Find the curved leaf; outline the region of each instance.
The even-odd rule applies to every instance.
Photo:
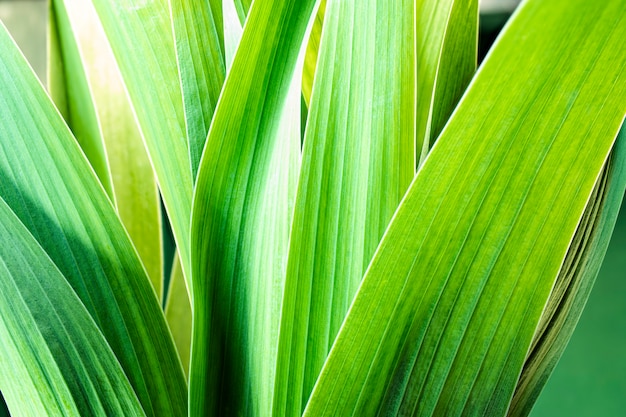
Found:
[[[234,1],[235,6],[241,23],[243,27],[245,22],[252,4],[253,0],[224,0],[227,1]]]
[[[626,186],[626,128],[622,127],[610,158],[597,185],[574,241],[576,245],[571,246],[548,303],[542,315],[541,321],[516,389],[508,415],[515,416],[523,416],[528,415],[562,354],[579,320],[603,261],[622,203]]]
[[[227,73],[230,69],[237,49],[239,45],[243,30],[242,24],[239,19],[235,5],[232,0],[225,0],[223,7],[224,25],[225,60]]]
[[[181,264],[186,277],[190,276],[190,258],[189,237],[191,204],[193,185],[192,174],[185,123],[184,109],[168,0],[91,0],[95,6],[117,61],[131,100],[156,176],[181,257]]]
[[[169,328],[171,332],[186,375],[189,375],[189,368],[191,341],[192,323],[192,310],[190,301],[178,255],[176,254],[173,264],[169,285],[169,289],[164,311]]]
[[[52,97],[80,145],[110,198],[115,201],[109,164],[93,98],[87,75],[83,69],[83,60],[66,12],[62,7],[62,2],[51,0],[49,9],[48,52],[48,83]],[[66,83],[66,79],[72,81]]]
[[[277,337],[287,249],[300,156],[300,91],[301,65],[295,65],[315,0],[281,0],[254,3],[215,114],[201,162],[194,200],[192,223],[194,318],[190,383],[192,416],[207,416],[228,414],[266,416],[271,413]]]
[[[580,220],[626,112],[623,98],[626,93],[626,55],[621,53],[626,26],[622,0],[590,3],[586,1],[552,2],[529,0],[519,9],[485,61],[410,188],[379,247],[333,347],[305,411],[306,416],[399,414],[418,415],[502,415],[506,412],[540,318]]]
[[[3,200],[0,198],[0,267],[0,386],[14,416],[56,416],[73,415],[108,416],[114,415],[145,416],[142,408],[118,361],[103,336],[76,294],[44,251]]]
[[[422,164],[469,83],[476,69],[478,34],[478,0],[421,0],[416,2],[416,26],[417,76],[416,135],[417,151],[422,153],[419,157],[419,165]]]
[[[158,301],[136,252],[113,207],[74,138],[18,50],[2,26],[0,30],[0,179],[0,195],[39,243],[71,285],[104,335],[122,366],[148,415],[186,415],[186,389],[182,371]]]
[[[333,1],[327,4],[324,32],[304,141],[303,160],[291,236],[281,325],[274,416],[300,415],[368,264],[399,202],[414,175],[414,108],[415,58],[413,52],[414,0]]]
[[[59,16],[65,34],[56,45],[52,38],[49,45],[49,87],[53,100],[61,110],[67,101],[75,106],[77,118],[82,118],[84,112],[94,110],[98,128],[101,132],[110,169],[115,203],[118,213],[140,256],[158,296],[162,299],[163,289],[163,272],[160,205],[158,189],[150,161],[147,154],[114,57],[95,11],[90,3],[80,0],[52,0],[51,27],[56,25],[55,16]],[[88,99],[93,101],[94,107],[85,106],[70,95],[63,97],[63,86],[67,84],[64,79],[71,80],[86,78]],[[67,54],[73,51],[75,55],[72,60],[62,59],[56,52],[57,48]],[[64,68],[63,75],[52,69],[58,67]],[[74,120],[66,118],[71,128]]]
[[[225,77],[225,69],[223,48],[220,44],[219,33],[224,30],[218,26],[220,20],[216,19],[208,1],[185,0],[170,0],[170,5],[173,23],[177,56],[185,113],[186,129],[189,147],[192,177],[195,181],[202,151],[206,140],[209,128]]]
[[[318,13],[317,13],[308,42],[304,66],[302,86],[302,94],[307,106],[310,106],[310,100],[313,86],[319,51],[321,38],[326,7],[327,0],[321,0]]]

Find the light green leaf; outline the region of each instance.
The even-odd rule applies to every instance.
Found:
[[[226,1],[234,1],[235,6],[242,26],[243,26],[245,22],[252,4],[253,0],[223,0]]]
[[[514,416],[524,416],[529,414],[535,402],[562,354],[579,320],[603,261],[621,206],[626,188],[626,128],[622,127],[611,156],[600,177],[590,201],[569,251],[547,305],[543,312],[540,324],[535,334],[532,347],[529,353],[508,414]]]
[[[89,98],[95,106],[88,108],[96,111],[96,121],[105,145],[104,149],[109,163],[117,211],[139,254],[157,294],[161,299],[163,292],[163,274],[161,224],[159,193],[150,162],[121,78],[116,62],[92,4],[81,0],[53,0],[51,27],[57,26],[55,16],[60,15],[65,34],[57,45],[50,41],[49,68],[64,67],[63,75],[51,69],[49,80],[51,95],[61,110],[66,99],[61,93],[67,80],[86,79]],[[60,60],[58,50],[74,52],[78,55],[70,60]],[[80,111],[85,111],[80,102],[73,103],[73,97],[68,94],[67,99]],[[65,119],[72,128],[73,119]],[[78,112],[77,117],[83,116]]]
[[[46,66],[47,73],[46,76],[47,88],[50,96],[60,113],[66,122],[69,120],[68,93],[66,85],[66,80],[64,62],[61,49],[61,38],[58,27],[58,20],[56,16],[55,8],[52,0],[48,1],[48,20],[46,44],[47,61]]]
[[[222,31],[208,1],[186,0],[170,0],[170,4],[174,30],[178,64],[185,110],[185,118],[192,174],[192,179],[196,178],[198,166],[209,128],[225,77],[225,69],[223,48],[220,44],[219,32]]]
[[[190,390],[191,416],[234,415],[269,416],[271,411],[280,307],[286,263],[291,216],[300,157],[300,93],[302,62],[296,63],[315,0],[281,0],[254,3],[216,111],[202,159],[197,182],[192,222],[194,308]]]
[[[414,175],[415,164],[414,135],[414,96],[415,70],[413,48],[413,22],[414,2],[410,0],[391,2],[386,0],[352,1],[330,1],[327,6],[322,41],[304,142],[303,161],[292,230],[280,335],[274,416],[295,416],[301,413],[368,264],[396,208]]]
[[[416,140],[420,166],[423,163],[437,137],[440,133],[470,81],[476,69],[478,34],[478,0],[417,0],[416,5],[416,29],[417,73]]]
[[[186,277],[190,276],[190,259],[189,236],[192,191],[193,187],[181,88],[177,65],[168,0],[91,0],[95,6],[118,63],[139,123],[161,192],[181,257],[181,264]]]
[[[307,106],[310,106],[310,101],[314,80],[321,38],[326,7],[326,0],[321,0],[318,13],[317,13],[308,42],[303,72],[302,93]]]
[[[74,138],[18,50],[2,26],[0,30],[0,176],[0,195],[39,243],[71,285],[104,335],[122,366],[148,415],[186,415],[186,389],[182,370],[160,306],[143,267],[113,207]]]
[[[80,145],[110,198],[114,201],[112,180],[103,138],[89,84],[85,71],[76,69],[83,67],[83,60],[67,16],[64,10],[59,8],[60,2],[51,0],[49,11],[49,37],[48,44],[49,48],[48,83],[51,95]],[[66,83],[66,78],[72,82]]]
[[[211,14],[213,18],[215,25],[216,30],[218,37],[220,50],[222,54],[222,60],[224,60],[225,41],[224,36],[224,24],[225,26],[224,17],[224,2],[232,2],[232,0],[208,0],[211,10]]]
[[[429,415],[505,415],[542,312],[625,113],[626,56],[623,52],[626,24],[623,0],[551,2],[529,0],[519,9],[482,66],[407,193],[379,247],[328,358],[305,412],[305,416]]]
[[[117,415],[140,416],[145,415],[135,393],[114,354],[77,295],[41,247],[3,200],[0,198],[0,267],[0,372],[0,386],[14,416],[54,416],[73,415],[108,416]]]
[[[180,263],[180,257],[176,255],[173,263],[167,299],[165,305],[165,313],[167,322],[173,338],[186,375],[189,375],[189,368],[191,341],[192,323],[192,309],[182,270]]]
[[[243,30],[243,28],[238,16],[235,4],[232,0],[224,0],[223,8],[224,24],[225,61],[227,73],[230,69],[237,49],[239,45]]]

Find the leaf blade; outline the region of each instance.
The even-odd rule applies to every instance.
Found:
[[[194,306],[191,379],[192,415],[217,415],[232,413],[246,415],[269,415],[271,409],[276,337],[280,312],[277,307],[281,298],[292,204],[300,150],[300,85],[297,58],[314,0],[302,2],[282,0],[277,2],[258,2],[253,5],[216,111],[202,159],[194,199],[192,230],[194,292],[202,301]]]
[[[93,168],[110,198],[114,201],[113,187],[110,169],[103,138],[88,79],[83,69],[83,58],[79,46],[75,41],[72,28],[67,14],[58,1],[51,1],[49,11],[49,60],[48,82],[53,100],[59,103],[59,108],[90,162]],[[65,82],[65,78],[73,81],[69,83]]]
[[[321,0],[318,12],[316,16],[308,42],[305,60],[302,87],[302,94],[307,106],[310,106],[310,100],[313,86],[319,51],[321,38],[326,7],[326,0]]]
[[[185,124],[182,93],[180,84],[168,0],[127,0],[120,2],[111,2],[107,0],[92,0],[107,35],[126,85],[155,173],[181,256],[182,267],[186,277],[190,275],[190,258],[189,235],[192,191],[193,185]]]
[[[186,376],[189,376],[189,369],[191,342],[192,322],[192,311],[191,304],[188,293],[178,255],[176,255],[173,263],[168,294],[164,309],[167,322],[175,343]]]
[[[112,205],[71,133],[3,27],[0,31],[1,58],[0,91],[0,172],[3,179],[0,183],[0,195],[33,235],[73,287],[102,331],[122,365],[148,414],[154,409],[172,415],[186,414],[186,389],[181,369],[158,301],[136,252]]]
[[[470,1],[448,0],[444,2],[427,0],[416,2],[416,50],[419,58],[417,66],[418,80],[416,90],[417,97],[416,116],[416,145],[419,156],[419,166],[423,163],[431,148],[469,83],[476,69],[478,38],[478,1]]]
[[[60,66],[64,68],[64,74],[50,74],[49,88],[56,105],[61,99],[61,109],[65,98],[54,91],[63,89],[65,76],[69,80],[85,78],[88,85],[97,123],[100,130],[111,175],[112,189],[116,209],[138,252],[159,298],[163,296],[163,273],[160,198],[152,167],[130,104],[127,98],[124,85],[112,52],[93,6],[88,2],[69,0],[53,0],[52,4],[56,15],[63,16],[66,35],[56,47],[61,50],[77,49],[80,62],[63,60],[55,62],[58,58],[52,49],[54,45],[50,44],[49,63],[51,69]]]
[[[0,350],[0,386],[14,415],[52,415],[85,414],[101,416],[124,413],[139,416],[145,415],[137,397],[121,367],[103,336],[76,294],[36,241],[4,201],[0,197],[0,237],[4,243],[0,248],[0,330],[1,337]]]
[[[412,185],[394,219],[368,271],[305,411],[306,416],[374,414],[380,399],[385,399],[378,413],[400,411],[415,415],[459,415],[463,412],[505,414],[539,317],[588,199],[625,113],[621,98],[626,90],[625,60],[616,50],[626,28],[618,1],[592,5],[583,1],[550,4],[529,0],[519,10],[487,58]],[[517,90],[506,90],[508,69],[515,68]],[[576,151],[591,146],[593,156],[587,159]],[[550,32],[527,29],[550,22]],[[352,369],[342,365],[350,357]],[[476,144],[475,138],[492,138]],[[501,117],[489,118],[490,111]]]
[[[604,172],[599,179],[597,198],[591,200],[589,206],[596,205],[595,209],[591,207],[587,208],[593,218],[580,226],[577,234],[587,234],[581,247],[571,248],[550,300],[542,316],[542,321],[533,341],[533,346],[526,361],[516,389],[508,415],[528,415],[535,402],[562,354],[570,338],[581,315],[601,266],[613,232],[626,188],[626,129],[622,128]],[[577,248],[581,255],[570,253]],[[580,230],[581,226],[586,226],[587,230]],[[573,262],[567,267],[567,261]],[[558,287],[564,288],[557,292]]]
[[[214,15],[210,2],[197,2],[189,0],[169,0],[173,24],[177,59],[181,83],[185,114],[186,127],[192,176],[195,181],[202,151],[204,146],[209,128],[225,77],[225,69],[223,48],[220,44],[219,32],[224,30],[218,27],[219,21]]]
[[[413,48],[413,19],[414,5],[412,1],[391,2],[383,1],[349,2],[329,1],[325,10],[324,25],[304,143],[302,167],[291,235],[279,346],[275,416],[300,415],[367,265],[390,219],[413,176],[415,167],[414,128],[414,94],[415,72]]]

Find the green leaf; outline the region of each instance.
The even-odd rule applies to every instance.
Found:
[[[506,412],[541,315],[592,191],[626,113],[623,42],[626,35],[626,18],[623,0],[551,2],[529,0],[519,9],[485,61],[407,193],[379,247],[328,358],[305,412],[305,416],[396,415],[502,415]]]
[[[165,314],[168,325],[173,337],[185,374],[189,375],[189,368],[191,341],[192,323],[192,310],[188,292],[186,286],[180,263],[180,257],[176,255],[173,263],[167,299],[165,305]]]
[[[534,337],[533,344],[526,361],[508,414],[514,416],[523,416],[528,415],[562,354],[579,320],[601,266],[615,226],[626,188],[626,130],[623,126],[611,156],[600,177],[569,251],[547,305],[543,312],[540,324]]]
[[[193,181],[189,155],[182,96],[168,0],[91,0],[95,6],[118,63],[132,103],[152,163],[180,253],[182,267],[186,277],[190,277],[190,263],[189,232]]]
[[[174,29],[176,50],[184,103],[186,127],[191,165],[192,177],[195,180],[200,159],[214,111],[221,91],[225,76],[225,69],[223,48],[220,44],[220,38],[218,34],[221,30],[208,1],[184,0],[170,0],[170,5]]]
[[[418,83],[417,81],[416,131],[417,151],[421,153],[418,163],[422,164],[469,83],[476,69],[478,34],[478,0],[421,0],[416,2],[416,42]]]
[[[227,73],[230,69],[237,49],[239,45],[243,30],[242,23],[240,22],[234,2],[229,0],[224,3],[223,8],[224,24],[225,62]]]
[[[141,416],[145,415],[135,393],[114,354],[79,298],[41,247],[4,201],[0,198],[0,267],[0,365],[0,386],[14,416],[52,416],[75,415],[104,416],[118,415]]]
[[[233,1],[237,11],[240,21],[243,27],[249,12],[253,0],[232,0]],[[231,0],[226,0],[227,2]]]
[[[2,26],[0,30],[0,158],[0,195],[39,243],[76,292],[109,343],[148,415],[186,415],[186,389],[182,370],[169,334],[161,308],[138,256],[111,203],[74,138],[18,50]]]
[[[314,21],[310,36],[308,42],[304,66],[302,86],[302,94],[307,106],[310,106],[310,99],[314,81],[320,44],[327,1],[325,0],[321,0],[318,12]]]
[[[49,11],[49,30],[48,79],[51,95],[80,145],[110,198],[114,201],[111,174],[103,139],[88,79],[83,68],[83,58],[77,44],[67,15],[58,1],[51,0]],[[66,84],[66,79],[72,81]]]
[[[302,64],[295,65],[315,0],[282,0],[254,3],[215,114],[198,174],[192,221],[194,317],[190,383],[191,416],[234,415],[268,416],[271,412],[278,327],[293,203],[300,159],[300,92]]]
[[[368,264],[396,208],[414,175],[415,164],[414,135],[414,96],[415,70],[413,48],[413,1],[370,0],[366,1],[330,1],[327,5],[324,30],[304,141],[303,160],[291,237],[280,335],[275,405],[274,416],[295,416],[301,413]]]
[[[224,29],[225,24],[224,19],[224,4],[233,2],[230,0],[208,0],[211,10],[211,14],[215,24],[215,28],[218,36],[220,49],[222,52],[222,61],[224,58],[225,43],[224,34],[225,36]]]
[[[131,107],[116,62],[92,4],[81,0],[52,0],[51,27],[57,26],[55,16],[59,16],[64,33],[59,42],[50,41],[49,65],[50,70],[49,85],[51,95],[61,110],[69,100],[78,110],[77,117],[81,117],[86,108],[95,111],[96,120],[104,143],[104,148],[110,168],[115,203],[118,213],[140,256],[158,296],[162,299],[163,289],[163,272],[160,205],[158,189],[147,153]],[[85,108],[70,95],[64,97],[62,90],[66,80],[86,79],[88,98],[94,106]],[[61,59],[57,50],[75,52],[76,56],[70,60]],[[65,68],[63,74],[51,69],[59,67]],[[65,118],[71,128],[73,119]]]

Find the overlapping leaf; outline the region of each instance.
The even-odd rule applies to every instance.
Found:
[[[611,155],[598,182],[569,251],[544,312],[512,401],[508,415],[517,416],[528,415],[564,350],[574,330],[589,296],[609,244],[626,189],[626,131],[623,127]]]
[[[302,87],[302,94],[307,106],[310,106],[310,101],[317,63],[319,51],[327,0],[321,0],[319,9],[314,22],[308,42],[304,65]]]
[[[233,1],[228,0],[225,1],[223,6],[224,28],[224,42],[225,60],[227,71],[229,71],[241,38],[243,29],[242,24],[239,18],[237,10]]]
[[[183,0],[170,0],[178,63],[185,113],[185,117],[192,177],[195,181],[200,159],[214,111],[223,85],[225,74],[224,56],[223,47],[220,43],[220,34],[224,30],[218,25],[222,22],[221,14],[222,10],[221,5],[217,10],[213,10],[209,1]],[[219,14],[219,20],[213,13]]]
[[[157,179],[181,257],[181,264],[187,278],[190,274],[190,258],[189,237],[191,204],[193,184],[182,96],[168,0],[91,0],[95,6],[116,58],[134,108]]]
[[[423,163],[437,137],[441,131],[470,81],[476,68],[476,62],[478,35],[478,0],[417,0],[416,5],[416,34],[417,68],[416,139],[419,164]]]
[[[119,215],[137,249],[157,294],[162,298],[163,288],[163,272],[160,205],[158,191],[150,161],[148,157],[116,63],[94,9],[90,2],[79,0],[55,0],[51,2],[49,52],[48,62],[49,70],[48,88],[55,103],[72,129],[78,121],[93,121],[98,137],[103,143],[112,183],[113,199]],[[86,88],[81,97],[71,93],[71,89],[66,87],[75,85],[77,80],[83,80]],[[64,110],[68,105],[72,110],[71,115]],[[58,38],[55,30],[56,26],[61,29]],[[93,159],[89,158],[93,167]]]
[[[506,412],[541,315],[580,220],[626,112],[624,101],[626,56],[621,52],[626,26],[622,0],[594,3],[578,0],[563,3],[529,0],[523,5],[489,55],[410,188],[375,255],[305,411],[306,416],[407,414],[412,415],[501,415]]]
[[[243,25],[248,15],[250,8],[252,4],[253,0],[231,0],[234,1],[234,4],[241,23]],[[230,0],[225,0],[228,1],[232,1]]]
[[[115,201],[109,164],[88,78],[83,68],[83,62],[70,22],[61,2],[51,0],[49,11],[48,44],[48,82],[51,95],[91,164],[112,201]],[[66,83],[66,78],[72,81]]]
[[[34,237],[68,281],[89,312],[110,345],[148,415],[186,415],[186,388],[182,371],[158,301],[139,258],[114,209],[79,146],[18,50],[2,26],[0,30],[0,175],[0,195]]]
[[[114,354],[79,298],[43,249],[1,198],[0,199],[0,267],[0,376],[0,384],[14,416],[53,416],[76,415],[105,416],[118,415],[141,416],[145,415],[135,393]]]
[[[266,416],[270,413],[273,392],[276,346],[290,222],[300,157],[300,86],[301,70],[295,65],[315,0],[282,0],[271,2],[256,2],[252,8],[213,120],[200,167],[194,200],[192,228],[194,302],[194,323],[190,382],[192,415],[204,416],[230,414]]]
[[[188,293],[178,255],[176,255],[173,264],[169,284],[169,289],[164,311],[170,329],[186,375],[189,375],[189,368],[191,341],[192,323],[192,311]]]
[[[414,25],[414,1],[338,1],[330,0],[327,4],[321,45],[304,142],[303,159],[291,238],[281,325],[274,416],[299,416],[302,411],[367,266],[388,223],[414,174],[415,164],[414,135],[415,63],[413,39]]]

